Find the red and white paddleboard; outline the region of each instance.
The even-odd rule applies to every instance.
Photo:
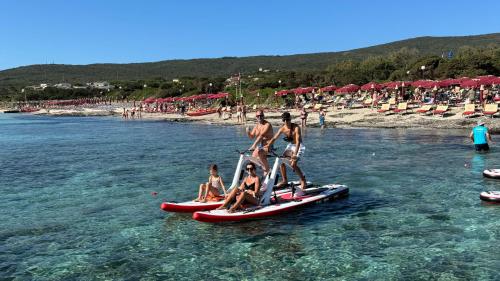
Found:
[[[212,202],[204,202],[206,203],[192,201],[182,202],[163,202],[160,207],[163,210],[169,212],[181,212],[190,213],[194,212],[199,211],[213,210],[219,207],[223,204],[223,200]],[[289,188],[285,189],[276,191],[277,194],[290,191],[290,189]],[[297,181],[292,181],[288,184],[298,186],[300,183]],[[312,184],[311,182],[307,182],[307,186],[311,186]]]
[[[493,203],[500,203],[500,191],[485,191],[480,194],[480,198],[481,200]]]
[[[237,221],[267,217],[292,210],[302,206],[316,202],[344,197],[348,195],[349,191],[348,187],[344,185],[332,184],[319,187],[307,188],[306,190],[306,194],[297,198],[292,198],[292,194],[290,190],[283,193],[277,194],[278,199],[276,203],[273,201],[270,205],[253,207],[240,211],[230,213],[226,210],[198,211],[193,214],[193,219],[204,222],[214,222]]]
[[[483,176],[488,178],[499,179],[500,179],[500,169],[488,169],[483,171]]]

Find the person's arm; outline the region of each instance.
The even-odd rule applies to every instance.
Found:
[[[252,131],[251,129],[250,131],[247,127],[246,131],[247,135],[250,139],[252,139],[256,136],[257,126],[255,126]]]
[[[222,188],[225,196],[227,195],[226,189],[222,178],[223,177],[219,176],[219,181]]]
[[[260,186],[261,184],[260,179],[258,176],[255,182],[255,185],[253,193],[255,194],[252,194],[256,197],[260,190]]]
[[[254,150],[257,146],[262,140],[264,136],[264,134],[261,134],[257,136],[254,142],[250,148],[250,150]],[[270,124],[268,123],[264,125],[264,129],[263,131],[264,133],[268,131],[270,126]],[[254,137],[256,133],[255,131],[254,135]]]
[[[470,136],[469,136],[472,141],[473,142],[474,142],[473,131],[471,131]]]
[[[298,154],[300,148],[301,142],[301,131],[299,126],[298,125],[295,129],[295,150],[293,156],[292,154],[292,158],[296,158]]]
[[[272,137],[274,138],[271,138],[266,146],[268,148],[270,148],[273,143],[277,140],[282,132],[282,128],[280,128],[277,133]]]
[[[490,136],[489,132],[486,132],[487,139],[491,142],[492,142],[491,135]]]

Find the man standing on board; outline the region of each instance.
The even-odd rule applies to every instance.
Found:
[[[492,142],[492,140],[487,128],[487,127],[483,126],[485,125],[484,121],[479,120],[477,125],[478,126],[474,127],[470,134],[470,138],[474,143],[476,151],[488,151],[489,149],[488,141]]]
[[[300,126],[296,124],[291,122],[291,116],[289,112],[284,112],[281,117],[284,124],[269,142],[268,146],[271,146],[279,137],[282,133],[285,136],[284,139],[288,144],[283,154],[286,157],[290,159],[290,165],[294,172],[299,176],[301,188],[295,195],[300,196],[304,195],[304,192],[306,188],[306,180],[304,175],[300,168],[298,167],[297,162],[304,152],[305,148],[302,142],[302,138]],[[286,185],[288,182],[285,165],[286,164],[282,163],[280,169],[282,176],[282,182],[278,184],[278,187]]]
[[[257,122],[256,126],[250,132],[250,128],[246,128],[246,132],[249,138],[255,139],[254,143],[250,148],[253,152],[252,156],[258,158],[261,162],[263,166],[265,176],[269,171],[269,164],[267,159],[267,155],[272,148],[269,144],[270,139],[272,139],[273,135],[273,130],[272,126],[269,122],[264,119],[264,114],[263,110],[258,110],[255,115]]]

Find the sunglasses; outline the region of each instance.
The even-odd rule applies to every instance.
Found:
[[[263,115],[256,115],[256,118],[263,118]]]
[[[246,170],[249,171],[253,170],[255,168],[251,167],[246,167]]]

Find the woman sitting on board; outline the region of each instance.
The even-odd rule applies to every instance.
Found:
[[[207,183],[203,184],[200,184],[198,197],[193,201],[198,202],[217,201],[224,199],[226,195],[226,190],[222,178],[218,174],[218,169],[217,165],[213,164],[209,167],[210,175]],[[220,192],[221,188],[224,194],[223,197]]]
[[[243,180],[241,184],[238,188],[234,188],[226,198],[223,205],[217,209],[224,209],[228,207],[233,201],[236,201],[228,211],[230,213],[234,212],[240,208],[243,203],[249,203],[253,205],[259,205],[259,195],[261,184],[260,179],[256,173],[256,167],[254,163],[250,162],[246,164],[246,169],[248,176]]]

